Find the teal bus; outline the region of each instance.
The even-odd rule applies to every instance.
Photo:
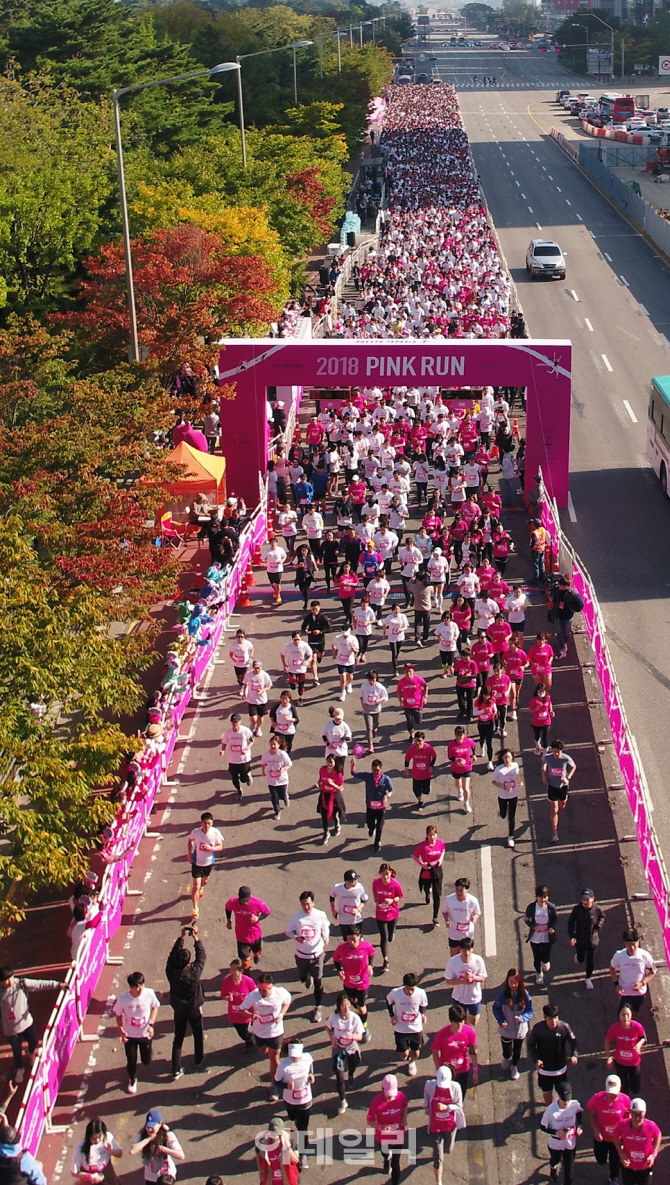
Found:
[[[659,376],[652,378],[648,411],[647,438],[647,456],[656,474],[659,478],[664,495],[669,496],[668,492],[670,468],[670,376]]]

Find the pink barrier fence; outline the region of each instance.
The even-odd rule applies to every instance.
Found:
[[[653,809],[644,772],[635,741],[628,724],[620,690],[618,686],[606,640],[606,628],[592,582],[585,567],[562,532],[557,507],[547,504],[543,516],[544,525],[552,534],[555,551],[571,564],[573,585],[584,601],[583,620],[594,657],[595,667],[602,688],[605,706],[624,786],[635,825],[638,844],[644,870],[661,924],[666,959],[670,964],[670,881],[651,816]]]
[[[109,958],[109,944],[121,923],[131,866],[145,832],[153,804],[166,774],[178,735],[179,725],[195,688],[213,658],[240,591],[245,573],[257,546],[265,540],[267,530],[266,507],[264,501],[242,535],[239,550],[225,586],[225,597],[217,618],[210,627],[209,645],[202,647],[192,670],[189,688],[171,708],[171,723],[164,752],[143,766],[135,788],[117,817],[105,853],[108,864],[103,877],[100,896],[100,923],[86,933],[65,980],[68,985],[60,994],[47,1026],[27,1084],[17,1122],[23,1147],[35,1155],[58,1096],[73,1049],[82,1035],[82,1029],[103,968]]]

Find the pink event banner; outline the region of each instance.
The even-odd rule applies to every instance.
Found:
[[[131,797],[119,813],[104,855],[108,862],[101,888],[102,917],[100,924],[89,932],[80,946],[77,961],[68,975],[70,990],[63,994],[52,1014],[25,1093],[18,1120],[23,1147],[33,1154],[37,1153],[46,1122],[60,1091],[67,1067],[107,958],[109,942],[121,924],[130,868],[144,833],[152,808],[171,758],[178,736],[179,724],[190,701],[191,692],[204,673],[216,650],[241,587],[244,576],[255,549],[265,538],[267,527],[265,510],[262,508],[244,534],[239,552],[227,581],[227,597],[215,621],[210,628],[209,645],[202,647],[196,659],[189,688],[172,710],[173,723],[167,738],[166,750],[146,766]]]

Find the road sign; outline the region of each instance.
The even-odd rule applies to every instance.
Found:
[[[663,76],[670,75],[670,55],[659,56],[659,76]]]

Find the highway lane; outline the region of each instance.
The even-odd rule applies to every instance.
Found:
[[[487,73],[504,79],[503,68],[511,57],[520,89],[458,87],[463,114],[482,184],[533,336],[571,338],[574,349],[574,371],[571,473],[573,513],[563,512],[563,527],[592,573],[608,629],[610,647],[633,731],[637,739],[654,801],[660,808],[667,800],[662,738],[670,736],[670,530],[670,509],[646,460],[646,416],[650,376],[670,372],[670,356],[663,332],[670,340],[670,271],[643,238],[619,215],[548,136],[552,125],[565,123],[553,101],[559,84],[576,89],[575,80],[544,54],[484,54]],[[556,238],[567,254],[567,281],[548,284],[527,279],[524,251],[533,236]],[[437,51],[437,66],[443,79],[459,77],[461,55]],[[658,809],[655,820],[666,852],[670,853],[670,816]],[[537,78],[546,78],[546,92],[534,89]]]

